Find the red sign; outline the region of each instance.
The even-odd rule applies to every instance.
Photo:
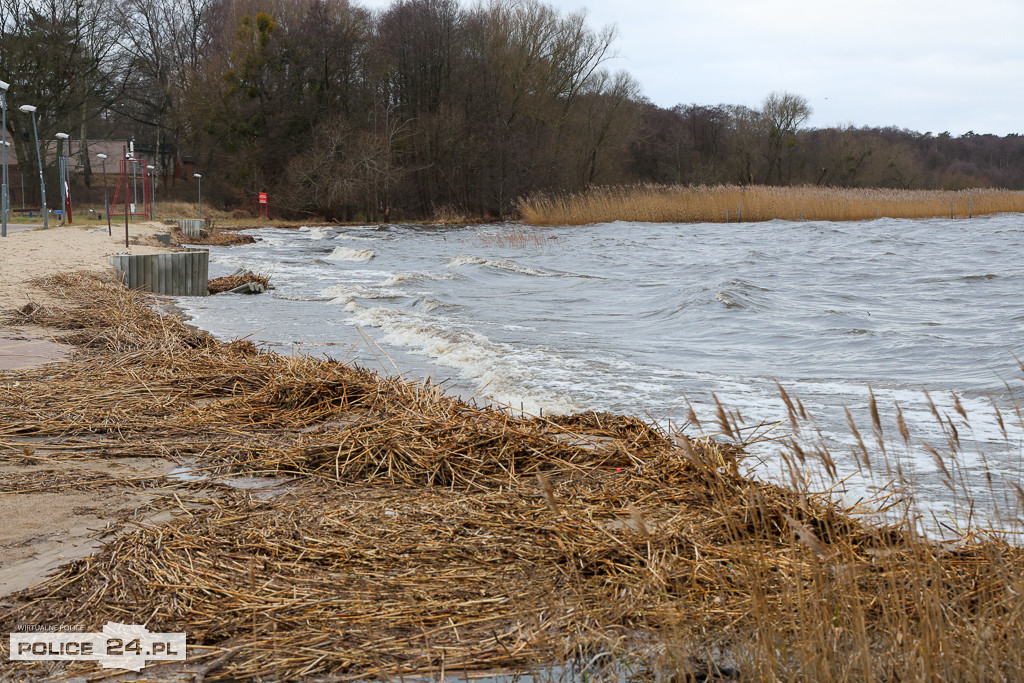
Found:
[[[263,192],[259,192],[259,203],[262,204],[267,204],[267,193]]]

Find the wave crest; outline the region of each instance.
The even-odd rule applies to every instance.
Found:
[[[352,249],[348,247],[340,246],[342,247],[336,247],[330,255],[326,257],[327,260],[338,261],[344,261],[365,262],[371,260],[376,256],[376,252],[371,249]]]
[[[507,259],[488,259],[464,254],[452,258],[446,266],[450,269],[468,265],[482,265],[527,275],[539,277],[572,277],[589,278],[594,276],[567,273],[549,272],[528,267]]]

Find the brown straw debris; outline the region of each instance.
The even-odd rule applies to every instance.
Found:
[[[476,408],[426,387],[320,358],[276,356],[245,342],[223,344],[151,309],[145,296],[87,276],[55,277],[44,284],[66,304],[27,307],[8,318],[61,329],[80,349],[68,362],[0,377],[0,454],[5,458],[146,456],[191,461],[202,476],[285,475],[293,482],[266,495],[231,489],[160,524],[141,524],[116,536],[94,555],[65,565],[47,581],[6,599],[0,607],[0,630],[12,632],[21,624],[79,624],[96,631],[107,621],[145,624],[152,632],[187,632],[191,668],[208,680],[367,680],[515,670],[557,670],[572,676],[695,679],[732,672],[750,679],[880,679],[957,678],[956,671],[976,671],[981,678],[1011,678],[1020,671],[1024,620],[1022,552],[996,540],[937,545],[901,529],[861,523],[829,499],[762,483],[737,472],[742,453],[735,445],[677,435],[672,439],[637,418],[595,413],[529,420],[492,408]],[[94,663],[49,663],[31,671],[93,675]],[[100,485],[92,476],[52,482],[73,488]],[[7,491],[30,487],[31,481],[11,479]]]

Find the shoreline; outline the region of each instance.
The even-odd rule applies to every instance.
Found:
[[[1022,596],[1002,589],[1024,579],[1024,551],[986,538],[934,544],[894,527],[865,524],[822,498],[741,477],[738,448],[706,439],[668,438],[634,417],[588,413],[560,418],[522,419],[464,403],[437,390],[315,358],[278,356],[243,342],[223,343],[153,309],[150,298],[90,276],[62,274],[52,278],[19,320],[78,349],[68,361],[0,376],[6,431],[0,433],[4,490],[38,518],[32,539],[43,535],[47,521],[37,513],[65,501],[93,516],[82,526],[111,522],[103,537],[57,559],[56,574],[37,587],[0,597],[0,629],[82,623],[95,630],[107,619],[151,624],[151,631],[187,631],[192,665],[154,665],[147,672],[168,678],[216,661],[233,678],[360,680],[464,671],[527,670],[553,666],[600,676],[592,661],[599,652],[632,669],[694,676],[736,671],[753,678],[786,674],[788,663],[766,656],[780,646],[790,648],[802,674],[841,671],[868,652],[881,652],[879,664],[909,680],[930,637],[945,639],[929,656],[949,671],[973,662],[979,647],[1010,653],[1021,644]],[[170,468],[192,463],[213,477],[197,481],[167,479]],[[116,514],[82,510],[83,500],[101,496],[124,505]],[[244,477],[288,479],[254,489],[223,484]],[[940,631],[928,614],[935,603],[954,618]],[[1001,655],[989,660],[988,673],[1016,671]],[[95,674],[93,665],[69,665],[51,670]],[[7,542],[2,557],[7,567],[14,544]]]

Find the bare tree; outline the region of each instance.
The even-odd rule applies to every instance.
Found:
[[[789,180],[791,168],[783,162],[792,161],[793,150],[797,145],[797,128],[808,119],[812,111],[805,97],[785,92],[773,92],[768,95],[763,104],[761,114],[766,140],[766,150],[764,154],[767,161],[767,167],[765,178],[767,182],[781,184]]]
[[[31,104],[38,108],[38,126],[44,166],[49,158],[47,150],[56,131],[80,131],[84,138],[87,124],[103,112],[117,93],[117,84],[111,68],[115,45],[111,4],[102,0],[0,0],[0,70],[12,78],[10,99],[14,105]],[[8,116],[8,128],[20,159],[27,161],[36,159],[34,146],[25,141],[32,128],[28,117]]]

